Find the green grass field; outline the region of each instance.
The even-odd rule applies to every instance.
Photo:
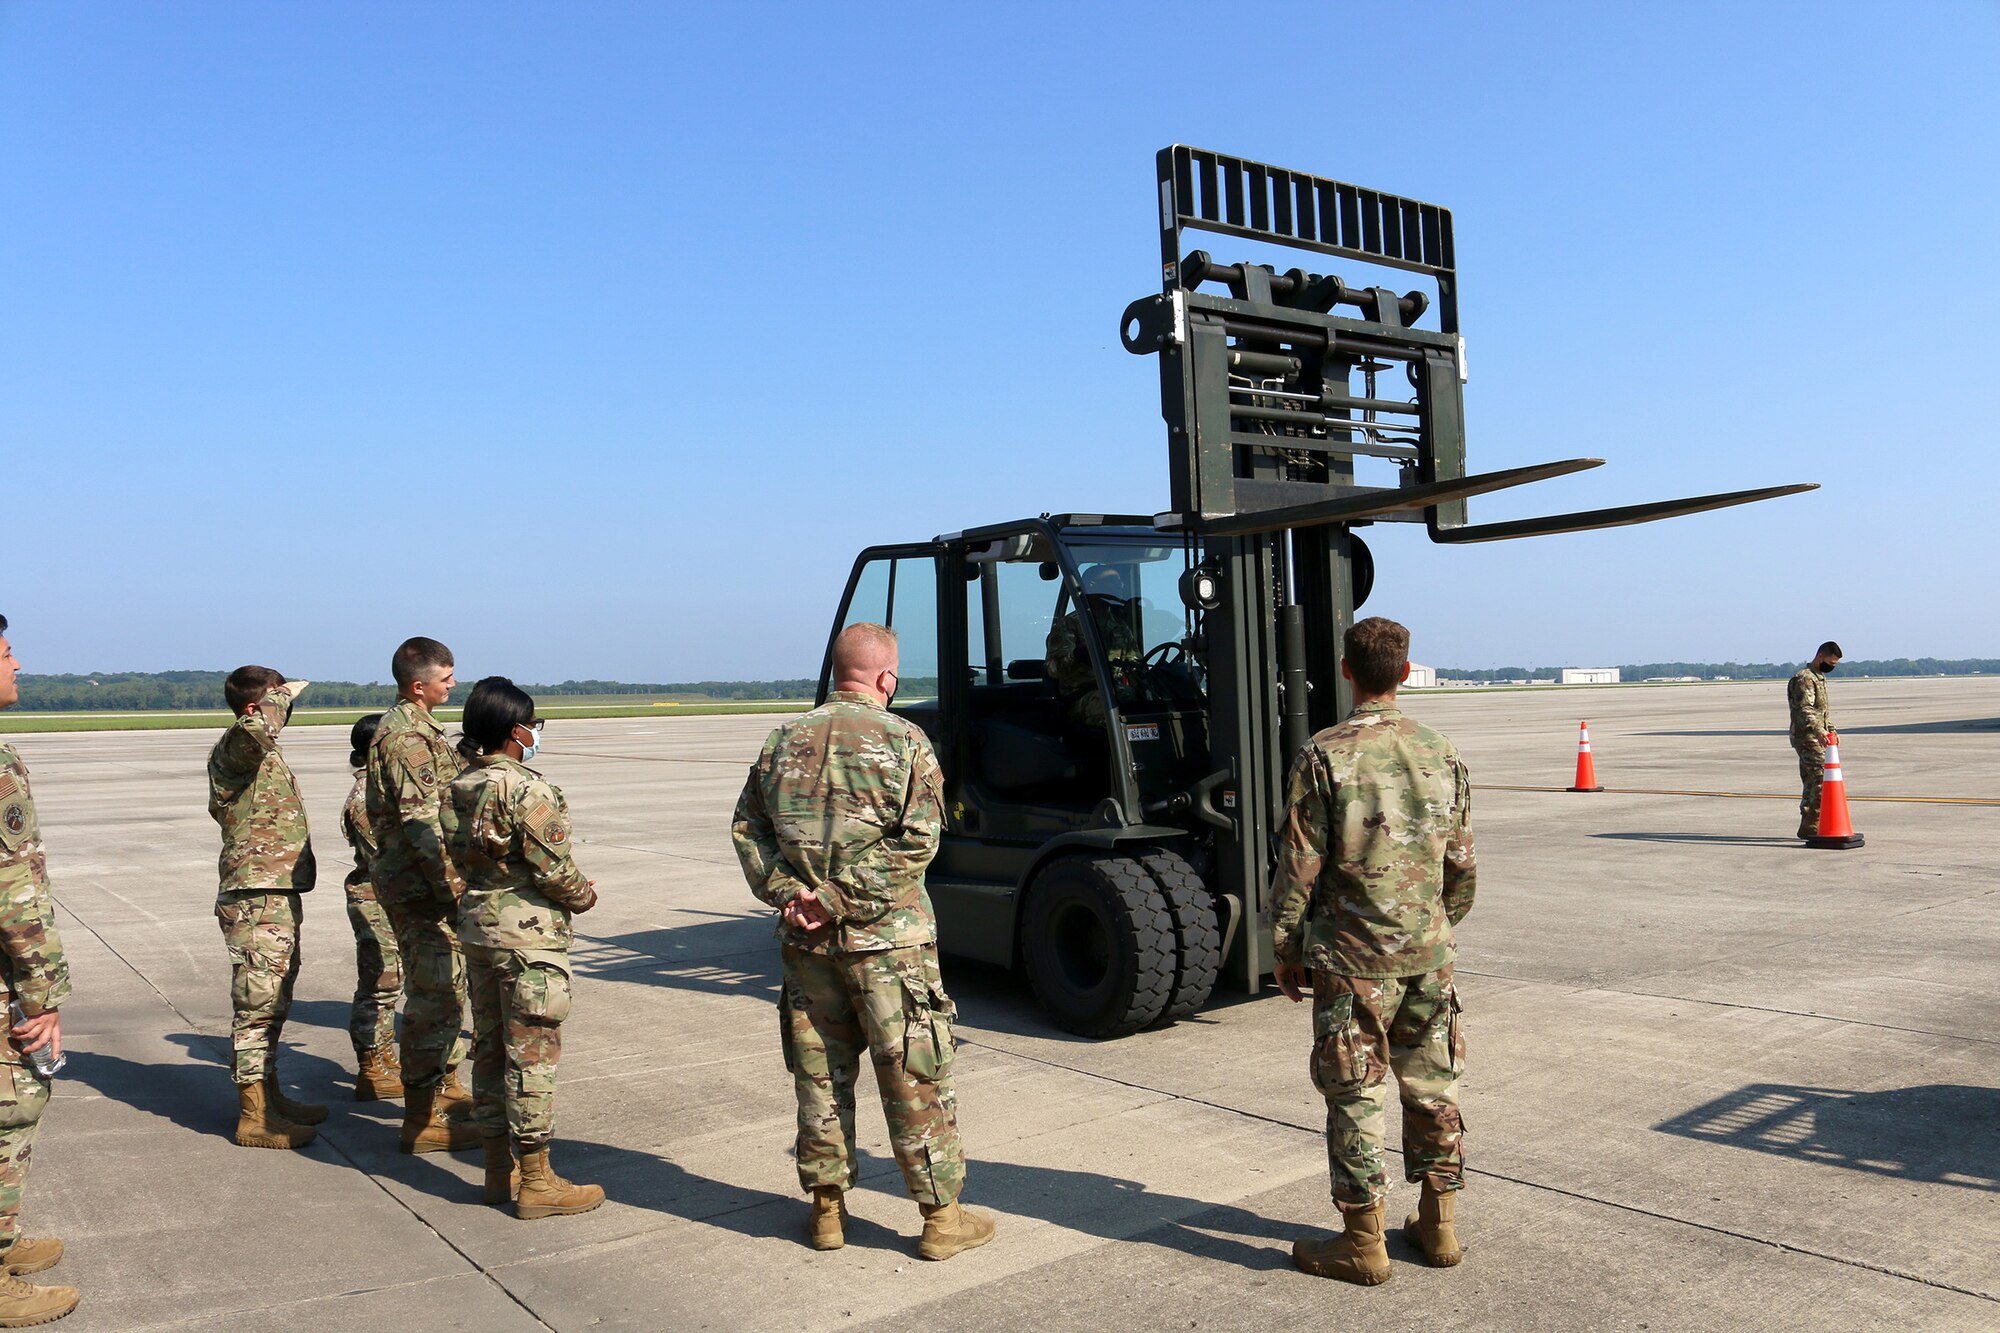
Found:
[[[809,701],[769,701],[739,702],[667,700],[625,696],[602,696],[583,702],[537,703],[540,714],[554,723],[571,718],[669,718],[741,714],[796,713],[810,707]],[[0,712],[0,734],[17,733],[219,728],[228,724],[231,716],[224,710],[205,711],[109,712],[100,713]],[[291,721],[293,726],[348,726],[375,709],[300,709]],[[457,722],[461,709],[449,707],[438,710],[439,719],[448,723]],[[557,696],[580,700],[585,696]]]

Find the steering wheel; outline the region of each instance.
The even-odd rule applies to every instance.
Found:
[[[1141,660],[1142,673],[1153,693],[1162,699],[1185,702],[1197,702],[1202,696],[1199,668],[1183,641],[1166,640],[1146,651]]]

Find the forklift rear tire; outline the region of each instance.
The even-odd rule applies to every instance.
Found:
[[[1176,939],[1172,917],[1158,885],[1138,860],[1113,853],[1062,855],[1039,870],[1032,882],[1022,921],[1022,953],[1033,991],[1063,1029],[1092,1038],[1121,1037],[1159,1020],[1171,999],[1176,973]]]

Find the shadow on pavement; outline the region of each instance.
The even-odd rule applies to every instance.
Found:
[[[624,1206],[647,1209],[751,1237],[801,1239],[807,1211],[806,1194],[784,1194],[722,1182],[691,1172],[666,1157],[604,1143],[557,1137],[551,1157],[556,1170],[570,1180],[601,1184],[610,1200]],[[849,1244],[879,1244],[893,1241],[893,1233],[855,1217],[847,1228]]]
[[[2000,1193],[2000,1089],[1960,1085],[1926,1085],[1869,1093],[1789,1085],[1752,1084],[1654,1126],[1661,1132],[1879,1175]]]
[[[1804,845],[1802,840],[1795,837],[1738,835],[1719,835],[1663,832],[1610,832],[1589,834],[1592,838],[1663,843],[1689,843],[1752,846],[1799,847]]]
[[[1238,1207],[1152,1191],[1139,1182],[1090,1172],[976,1160],[968,1163],[965,1201],[975,1207],[986,1204],[1016,1215],[1039,1218],[1057,1226],[1110,1240],[1141,1242],[1254,1270],[1290,1268],[1290,1243],[1299,1236],[1319,1233],[1288,1219],[1266,1217]],[[1319,1230],[1337,1229],[1336,1214],[1330,1201]],[[1153,1226],[1142,1225],[1143,1218],[1158,1218]]]
[[[579,930],[571,950],[572,966],[578,976],[729,995],[760,994],[776,1000],[780,970],[778,946],[772,934],[772,916],[729,915],[697,924],[658,928],[617,936],[598,936]]]

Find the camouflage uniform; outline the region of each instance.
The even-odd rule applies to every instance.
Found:
[[[1456,1095],[1466,1056],[1459,1001],[1453,982],[1454,926],[1471,910],[1475,883],[1468,772],[1450,742],[1385,702],[1360,705],[1346,721],[1313,737],[1292,768],[1272,912],[1275,956],[1280,963],[1308,965],[1313,984],[1313,1045],[1308,1067],[1328,1106],[1328,1146],[1334,1200],[1353,1209],[1381,1200],[1387,1189],[1383,1152],[1388,1074],[1393,1071],[1401,1092],[1406,1179],[1426,1179],[1440,1192],[1462,1188],[1463,1128]]]
[[[1079,611],[1072,611],[1058,619],[1046,639],[1046,669],[1073,722],[1080,726],[1102,729],[1107,715],[1104,699],[1099,692]],[[1143,647],[1134,618],[1136,607],[1120,598],[1088,594],[1087,599],[1115,683],[1137,667],[1143,656]]]
[[[572,1007],[569,951],[572,940],[571,914],[594,907],[597,896],[571,858],[571,825],[562,792],[535,771],[503,755],[477,758],[449,787],[442,808],[442,823],[452,867],[462,886],[457,924],[466,959],[476,1041],[473,1071],[474,1120],[487,1138],[510,1132],[524,1152],[546,1146],[551,1136],[556,1073],[561,1051],[561,1025]]]
[[[4,959],[10,1001],[30,1018],[58,1009],[71,993],[68,969],[54,918],[54,907],[26,768],[10,745],[0,744],[0,954]],[[39,1121],[49,1099],[49,1085],[28,1067],[25,1056],[11,1040],[0,1042],[0,1261],[10,1252],[19,1234],[18,1219]]]
[[[365,778],[365,812],[377,845],[369,874],[378,899],[392,924],[401,957],[404,993],[402,1044],[403,1080],[407,1088],[424,1088],[440,1082],[448,1067],[456,1063],[454,1048],[461,1040],[466,996],[464,960],[455,929],[456,904],[439,821],[441,793],[464,766],[456,750],[446,742],[442,725],[428,712],[403,699],[385,713],[371,744]]]
[[[1825,675],[1809,665],[1790,678],[1787,689],[1790,718],[1789,739],[1798,756],[1802,788],[1799,837],[1811,836],[1817,832],[1821,800],[1827,733],[1832,730],[1829,711],[1829,694]]]
[[[301,962],[299,943],[300,896],[316,883],[316,865],[297,783],[277,744],[295,697],[291,689],[279,685],[241,717],[217,741],[208,760],[209,812],[221,828],[220,881],[215,910],[231,963],[233,1078],[239,1086],[261,1082],[288,1015]]]
[[[731,834],[750,887],[761,901],[780,909],[800,895],[815,895],[834,923],[809,933],[779,921],[783,974],[780,1014],[782,1046],[798,1100],[797,1166],[802,1188],[851,1187],[856,1176],[854,1089],[863,1050],[872,1058],[894,1152],[910,1193],[921,1205],[941,1207],[958,1199],[965,1170],[951,1079],[955,1008],[940,983],[933,909],[923,882],[943,829],[942,774],[923,734],[860,693],[835,691],[821,708],[775,729],[750,773],[735,811]]]
[[[401,960],[392,925],[375,892],[369,874],[376,843],[366,812],[365,772],[358,775],[341,814],[341,829],[353,852],[355,864],[344,883],[348,917],[356,942],[357,983],[350,1014],[349,1034],[357,1056],[386,1047],[395,1040],[395,1013],[402,989]]]

